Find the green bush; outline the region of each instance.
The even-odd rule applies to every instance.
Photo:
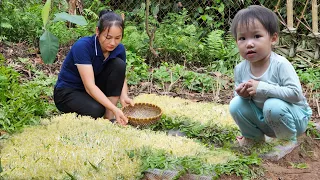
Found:
[[[188,13],[185,9],[181,14],[173,13],[169,13],[168,15],[160,25],[155,34],[155,47],[160,53],[165,54],[169,54],[170,59],[174,59],[174,62],[180,62],[185,60],[192,61],[200,61],[197,57],[198,51],[199,38],[201,34],[202,30],[201,28],[196,26],[192,24],[188,24],[187,21],[189,20]]]
[[[138,28],[139,27],[130,25],[125,27],[124,32],[123,44],[125,44],[126,49],[132,52],[134,52],[138,54],[138,55],[142,57],[146,57],[147,52],[148,54],[149,48],[148,43],[149,39],[145,31],[143,30],[138,30]]]
[[[307,84],[312,87],[313,90],[319,90],[320,88],[320,78],[319,80],[320,74],[320,67],[317,67],[313,68],[308,68],[305,70],[301,69],[297,69],[297,74],[298,74],[300,78],[303,83]]]
[[[6,40],[13,42],[26,41],[29,43],[33,44],[36,40],[41,34],[41,27],[42,23],[41,16],[41,10],[42,6],[40,0],[39,2],[35,0],[33,2],[29,1],[19,1],[21,0],[15,1],[3,0],[2,4],[1,13],[1,19],[5,16],[4,21],[9,28],[3,28],[1,32],[2,36],[6,37]],[[2,26],[5,24],[1,22]]]
[[[20,74],[11,68],[1,65],[0,68],[0,129],[10,132],[19,131],[24,125],[31,125],[39,123],[40,117],[44,117],[53,111],[53,104],[49,102],[49,91],[52,96],[52,86],[51,86],[54,81],[49,79],[43,80],[43,77],[35,80],[22,83],[19,81]]]
[[[126,65],[127,73],[126,71],[127,83],[130,85],[135,85],[144,80],[147,80],[149,76],[149,72],[148,71],[149,67],[148,66],[144,61],[145,60],[136,54],[130,51],[125,52],[127,53],[127,58]]]

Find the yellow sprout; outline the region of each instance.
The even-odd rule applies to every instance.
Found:
[[[134,98],[134,102],[145,102],[152,103],[159,106],[163,110],[163,114],[169,117],[174,118],[185,117],[190,120],[199,122],[203,124],[215,124],[223,126],[230,126],[237,127],[231,116],[229,112],[229,105],[221,105],[213,103],[209,103],[193,102],[192,101],[176,97],[176,98],[171,97],[167,96],[160,96],[153,94],[144,94],[138,96]]]
[[[74,114],[65,114],[51,119],[46,119],[42,121],[43,125],[25,128],[22,133],[18,133],[5,140],[0,140],[2,148],[0,157],[3,171],[0,175],[5,178],[12,179],[63,179],[72,176],[77,179],[115,179],[120,177],[124,179],[135,179],[141,175],[141,161],[138,156],[128,157],[128,151],[140,149],[144,147],[148,147],[155,150],[161,149],[175,157],[196,156],[211,164],[224,163],[237,157],[231,152],[220,149],[210,150],[203,145],[185,137],[178,137],[168,136],[163,132],[156,132],[148,130],[140,130],[129,126],[123,127],[113,124],[106,120],[102,119],[94,120],[89,117],[78,117]]]

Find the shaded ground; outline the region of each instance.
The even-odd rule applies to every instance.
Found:
[[[301,145],[297,148],[294,151],[277,162],[274,162],[263,160],[263,168],[265,168],[265,174],[258,179],[287,180],[298,180],[302,179],[307,180],[320,180],[320,141],[305,135],[299,138]],[[57,75],[63,60],[70,47],[71,46],[67,46],[60,48],[57,58],[56,63],[49,65],[44,65],[39,56],[39,50],[32,47],[28,47],[25,43],[13,44],[8,44],[0,43],[0,52],[4,55],[7,60],[6,63],[14,66],[17,71],[24,75],[23,78],[32,80],[33,74],[19,62],[18,57],[23,58],[29,58],[30,63],[34,66],[51,75]],[[141,93],[154,93],[189,99],[198,102],[204,101],[215,102],[225,104],[229,103],[232,98],[232,89],[230,88],[221,90],[218,97],[211,93],[196,93],[183,90],[179,92],[163,92],[163,90],[159,90],[156,86],[150,83],[142,83],[138,85],[130,87],[130,96],[133,97]],[[315,99],[312,92],[304,85],[304,90],[309,103],[313,110],[312,122],[320,122],[320,117],[318,113],[319,107],[319,99]],[[242,179],[235,176],[224,176],[219,179],[227,180]]]

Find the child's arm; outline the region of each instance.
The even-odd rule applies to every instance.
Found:
[[[304,98],[302,91],[301,85],[298,77],[293,67],[289,61],[285,61],[278,64],[277,69],[274,69],[278,75],[278,84],[270,84],[266,82],[260,81],[258,85],[256,93],[258,94],[256,95],[261,95],[269,97],[278,98],[291,103],[296,103],[300,101]]]

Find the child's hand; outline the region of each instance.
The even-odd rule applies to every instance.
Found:
[[[247,89],[247,91],[250,96],[254,96],[256,93],[257,88],[260,81],[256,81],[256,80],[251,79],[246,83]]]
[[[239,96],[245,97],[249,97],[250,96],[248,92],[247,91],[247,87],[246,83],[242,83],[238,85],[235,90]]]

